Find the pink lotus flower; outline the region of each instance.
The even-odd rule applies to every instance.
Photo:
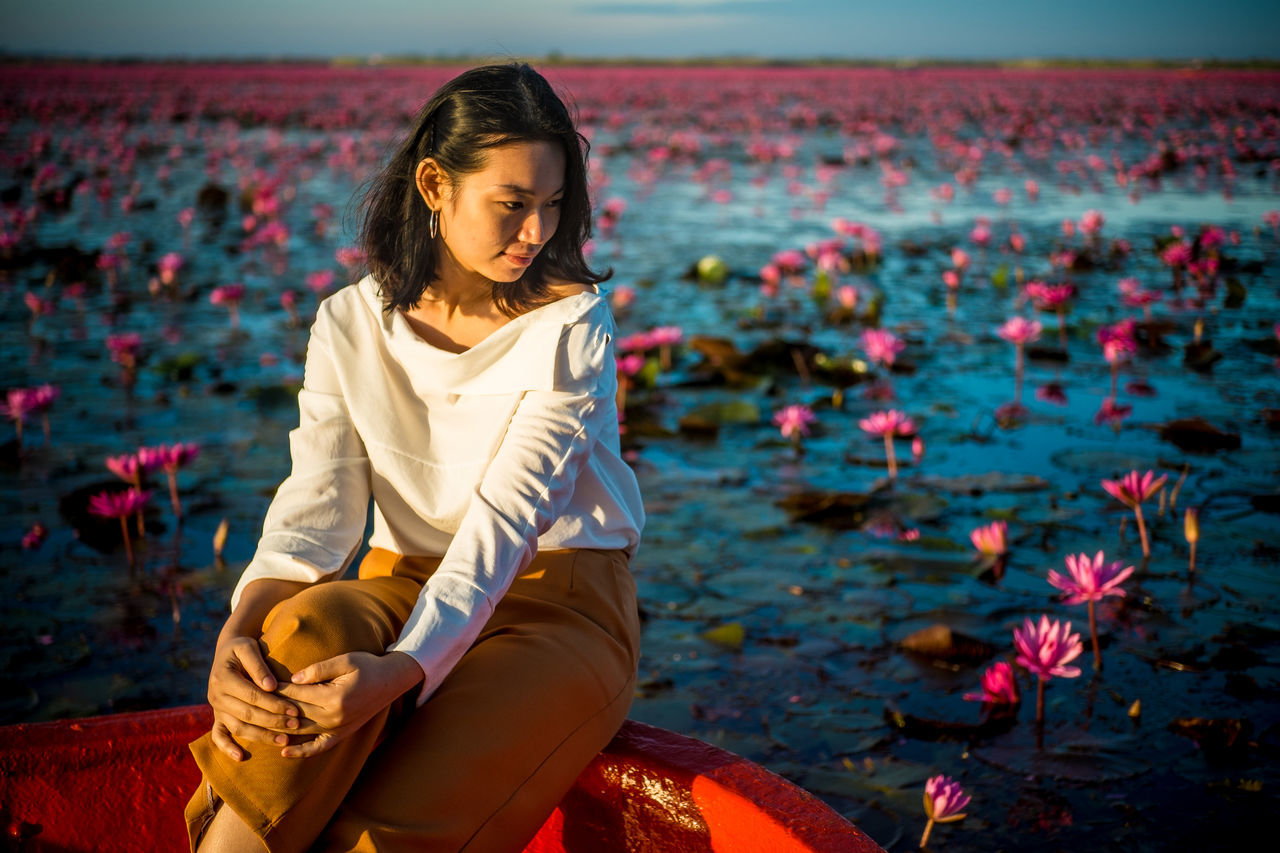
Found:
[[[913,421],[898,410],[888,410],[873,413],[867,418],[859,420],[859,426],[868,433],[882,436],[884,441],[889,475],[891,480],[896,478],[897,470],[896,459],[893,447],[893,439],[895,435],[912,435],[917,429]]]
[[[1015,345],[1015,395],[1013,403],[1020,410],[1024,368],[1024,350],[1025,344],[1038,339],[1042,328],[1038,321],[1030,320],[1020,316],[1015,316],[1006,321],[998,330],[996,334]]]
[[[1031,281],[1025,287],[1026,293],[1032,299],[1036,309],[1056,311],[1067,304],[1074,294],[1075,290],[1074,286],[1070,284],[1056,284],[1052,285],[1039,281]]]
[[[122,382],[128,388],[132,386],[136,380],[138,363],[141,346],[141,335],[132,332],[106,336],[105,342],[112,360],[122,367]]]
[[[914,422],[898,410],[888,410],[873,413],[867,418],[859,420],[859,426],[865,431],[872,434],[887,437],[898,435],[904,436],[914,434],[916,427]]]
[[[1025,620],[1023,628],[1014,628],[1014,643],[1018,653],[1016,662],[1038,677],[1036,723],[1042,726],[1044,718],[1044,685],[1050,677],[1078,677],[1081,673],[1079,668],[1065,665],[1077,657],[1082,651],[1079,634],[1070,634],[1071,622],[1061,623],[1057,620],[1050,622],[1047,615],[1042,614],[1038,623],[1033,623],[1029,618]]]
[[[1153,470],[1141,475],[1135,470],[1127,473],[1119,480],[1102,480],[1101,484],[1104,490],[1129,508],[1135,508],[1156,494],[1167,480],[1167,474],[1156,478]]]
[[[239,322],[238,306],[246,294],[246,287],[239,282],[215,287],[211,293],[209,300],[212,305],[225,305],[229,311],[231,327],[238,330]]]
[[[110,471],[124,481],[138,487],[141,473],[143,469],[137,454],[125,454],[119,456],[107,457],[105,464]]]
[[[139,519],[150,496],[150,492],[142,491],[134,486],[124,491],[114,492],[102,492],[89,497],[89,512],[95,515],[119,519],[130,568],[134,567],[135,561],[127,519],[132,515],[137,515]]]
[[[212,305],[236,305],[244,298],[246,291],[245,285],[238,283],[216,286],[211,293],[209,300]]]
[[[965,794],[960,785],[949,777],[939,774],[927,780],[923,802],[927,819],[927,823],[919,844],[920,848],[924,848],[934,824],[958,821],[966,816],[961,810],[965,808],[971,800],[970,796]]]
[[[773,423],[778,426],[783,437],[791,439],[795,445],[799,446],[801,437],[810,433],[809,425],[817,421],[816,416],[810,408],[802,404],[793,404],[785,407],[773,415]]]
[[[1071,622],[1062,623],[1057,620],[1050,621],[1047,615],[1042,614],[1038,623],[1033,623],[1029,618],[1025,619],[1023,628],[1014,628],[1014,643],[1018,653],[1016,662],[1044,682],[1052,677],[1079,677],[1080,668],[1065,666],[1083,651],[1079,635],[1070,633]]]
[[[1124,596],[1125,592],[1119,585],[1135,571],[1132,566],[1122,568],[1122,562],[1104,563],[1104,551],[1100,551],[1091,559],[1086,554],[1068,555],[1064,560],[1070,576],[1051,570],[1048,575],[1048,583],[1068,594],[1064,599],[1065,604],[1078,604],[1084,602],[1096,602],[1107,596]]]
[[[1140,535],[1144,558],[1149,558],[1150,554],[1148,537],[1142,511],[1141,504],[1157,493],[1167,480],[1167,475],[1162,475],[1157,479],[1151,470],[1142,475],[1132,470],[1118,481],[1104,480],[1100,481],[1105,491],[1134,511]]]
[[[6,418],[13,420],[15,425],[18,446],[21,447],[23,442],[23,423],[29,415],[36,410],[36,398],[31,389],[18,388],[7,391],[5,402],[2,406]]]
[[[176,279],[177,274],[184,264],[184,259],[179,253],[171,252],[162,256],[157,265],[160,281],[166,285],[172,285]]]
[[[307,288],[317,295],[317,298],[330,288],[335,278],[334,271],[326,269],[312,272],[306,276],[305,281]]]
[[[1095,606],[1096,602],[1107,596],[1125,596],[1125,591],[1119,586],[1134,570],[1132,566],[1123,568],[1120,561],[1105,564],[1103,551],[1099,550],[1092,560],[1086,554],[1068,555],[1065,560],[1070,576],[1065,576],[1052,569],[1048,575],[1049,584],[1068,593],[1063,603],[1072,604],[1087,602],[1095,670],[1101,670],[1102,665],[1097,637]]]
[[[869,359],[874,362],[878,362],[886,366],[892,366],[898,353],[905,349],[905,343],[890,332],[882,329],[866,329],[861,336],[861,344]]]
[[[29,530],[24,533],[22,540],[22,548],[25,550],[33,550],[39,548],[48,536],[48,530],[42,523],[36,522]]]
[[[970,258],[967,252],[958,247],[951,250],[951,263],[958,271],[962,271],[968,267],[970,262]]]
[[[999,556],[1007,554],[1007,521],[999,520],[987,525],[978,527],[971,531],[970,538],[975,548],[981,553],[988,556]]]
[[[1041,325],[1038,321],[1030,320],[1020,316],[1015,316],[1008,320],[998,329],[997,334],[1002,338],[1016,345],[1020,346],[1038,339],[1042,329]]]
[[[981,693],[965,693],[962,698],[967,701],[977,701],[989,704],[1020,704],[1020,697],[1012,665],[1005,661],[999,661],[984,671],[981,678]]]
[[[365,254],[364,250],[356,247],[345,247],[335,250],[335,260],[341,265],[345,267],[349,270],[353,270],[365,262]]]
[[[198,444],[187,442],[139,449],[138,456],[140,462],[147,471],[159,467],[165,471],[168,482],[172,508],[177,518],[181,521],[183,514],[177,487],[177,471],[199,456],[200,448]]]
[[[612,306],[615,311],[622,311],[627,309],[634,303],[636,296],[636,292],[634,288],[624,285],[614,288],[610,301]]]
[[[1091,209],[1084,213],[1079,223],[1079,227],[1081,232],[1090,237],[1094,236],[1100,232],[1105,221],[1103,214],[1099,211]]]

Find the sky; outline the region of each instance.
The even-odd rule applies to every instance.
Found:
[[[881,3],[858,0],[345,0],[0,0],[0,49],[11,54],[51,54],[102,57],[309,57],[402,55],[539,56],[557,53],[567,56],[659,58],[745,56],[767,59],[1008,59],[1035,58],[1280,59],[1280,3],[1270,0],[1055,0],[890,0]]]

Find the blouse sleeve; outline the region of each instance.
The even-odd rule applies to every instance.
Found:
[[[335,368],[331,336],[335,322],[327,305],[323,306],[311,331],[307,352],[303,386],[298,396],[301,423],[289,435],[293,471],[280,485],[265,515],[263,533],[254,557],[244,571],[233,593],[231,604],[233,611],[245,587],[254,579],[273,578],[312,583],[342,573],[358,549],[365,529],[371,490],[370,466],[365,447],[351,420]]]
[[[566,326],[560,338],[554,389],[525,392],[438,569],[425,585],[398,640],[387,649],[414,656],[426,675],[417,704],[425,702],[472,644],[517,575],[527,567],[536,552],[538,538],[555,522],[571,499],[578,476],[604,430],[617,429],[615,365],[612,342],[612,321],[603,303],[577,323]]]

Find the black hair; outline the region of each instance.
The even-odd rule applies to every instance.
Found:
[[[494,304],[511,317],[547,301],[550,281],[596,284],[610,277],[611,269],[599,274],[587,265],[582,248],[592,233],[586,166],[589,142],[577,131],[567,107],[543,76],[523,62],[473,68],[450,80],[434,93],[418,113],[412,131],[399,145],[383,169],[369,180],[362,199],[363,217],[357,244],[364,250],[367,268],[379,285],[386,312],[414,307],[438,274],[440,243],[428,235],[430,210],[418,192],[415,175],[418,164],[427,156],[434,159],[451,183],[484,167],[487,149],[517,142],[544,141],[561,145],[565,156],[565,176],[558,228],[519,280],[492,283]]]

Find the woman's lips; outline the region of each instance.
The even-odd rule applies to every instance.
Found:
[[[504,256],[514,263],[520,266],[528,266],[531,264],[534,257],[533,255],[519,255],[511,253],[504,253]]]

